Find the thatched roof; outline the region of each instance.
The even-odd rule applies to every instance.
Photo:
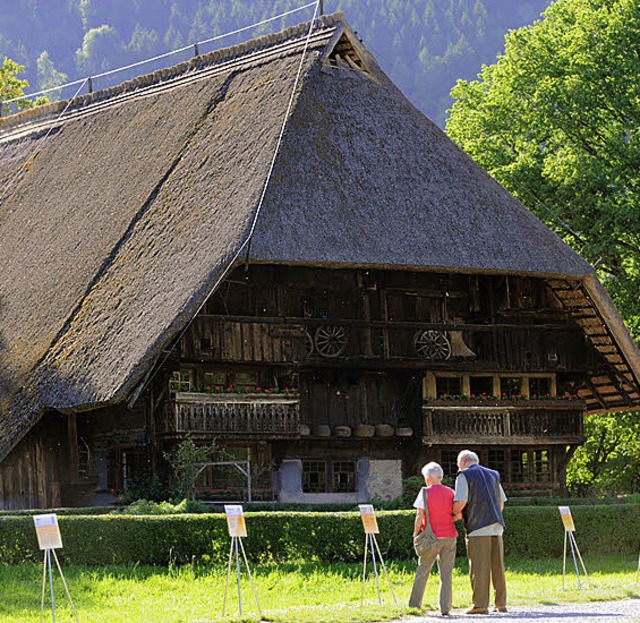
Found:
[[[594,270],[457,148],[400,94],[339,15],[322,17],[314,26],[290,118],[260,215],[258,207],[302,55],[309,24],[214,53],[101,92],[50,105],[0,120],[0,349],[0,460],[47,409],[77,410],[126,400],[165,348],[191,318],[244,245],[257,215],[256,227],[249,249],[253,261],[346,265],[412,267],[421,270],[479,271],[541,275],[581,280]]]

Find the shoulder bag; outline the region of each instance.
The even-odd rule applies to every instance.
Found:
[[[422,557],[426,555],[432,548],[434,548],[437,542],[437,538],[432,529],[430,524],[429,517],[427,499],[427,491],[425,486],[422,490],[424,501],[426,524],[425,529],[413,538],[414,549],[417,556]]]

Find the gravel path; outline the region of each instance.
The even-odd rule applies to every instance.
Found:
[[[526,622],[549,623],[640,623],[640,599],[628,599],[626,600],[553,605],[517,606],[509,607],[508,613],[483,615],[466,615],[463,610],[458,611],[454,610],[449,617],[443,617],[430,613],[424,616],[404,618],[404,623],[441,623],[457,621],[478,621],[478,623],[519,623]]]

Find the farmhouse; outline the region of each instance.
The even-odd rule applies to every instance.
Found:
[[[267,499],[291,502],[351,502],[398,496],[402,477],[413,475],[426,460],[438,460],[452,476],[458,450],[472,446],[486,465],[501,470],[506,484],[530,491],[562,490],[567,461],[583,439],[583,415],[639,408],[640,353],[591,267],[462,152],[393,85],[339,13],[285,31],[213,53],[105,90],[0,119],[0,509],[98,503],[154,474],[167,477],[166,454],[187,438],[205,445],[215,440],[240,462],[227,468],[211,465],[200,474],[199,495],[212,499]]]

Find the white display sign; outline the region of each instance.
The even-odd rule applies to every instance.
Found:
[[[245,521],[243,514],[243,509],[241,505],[225,505],[224,508],[228,526],[229,536],[234,537],[246,537],[247,533]]]
[[[56,514],[45,514],[43,515],[37,515],[33,516],[39,547],[42,550],[53,549],[58,549],[63,547]]]

